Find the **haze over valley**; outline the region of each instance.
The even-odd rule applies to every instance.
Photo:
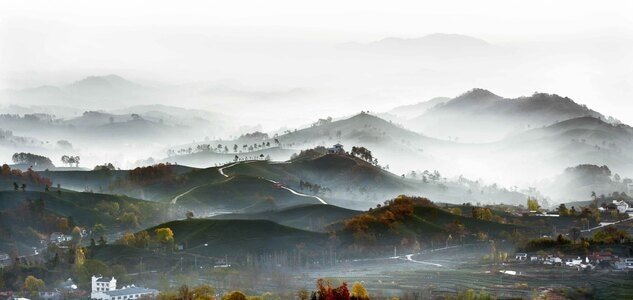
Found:
[[[0,299],[216,299],[221,300],[296,299],[334,300],[405,299],[627,299],[633,297],[633,118],[633,30],[628,2],[612,6],[571,2],[523,4],[492,0],[481,3],[394,4],[338,2],[299,5],[291,1],[181,4],[151,3],[13,3],[0,16]]]

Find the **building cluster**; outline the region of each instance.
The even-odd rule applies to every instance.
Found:
[[[627,213],[633,213],[633,207],[632,207],[626,202],[622,200],[618,201],[619,200],[613,200],[612,203],[599,207],[599,210],[603,211],[608,210],[616,210],[620,213],[622,214]]]
[[[577,268],[579,270],[601,268],[605,269],[626,270],[633,270],[633,258],[625,258],[619,257],[608,251],[601,252],[594,252],[591,254],[584,257],[560,257],[553,255],[529,255],[526,253],[515,253],[515,260],[520,262],[549,265],[569,267]]]
[[[93,275],[92,278],[91,299],[102,300],[121,300],[138,299],[144,296],[148,296],[153,297],[158,295],[158,290],[141,287],[137,287],[134,285],[130,285],[117,289],[117,281],[114,277],[110,278],[106,277],[98,277]]]

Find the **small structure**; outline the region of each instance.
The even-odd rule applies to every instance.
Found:
[[[39,299],[44,300],[57,300],[61,299],[61,293],[57,290],[53,289],[51,290],[39,291],[38,294]]]
[[[343,145],[339,143],[336,144],[332,146],[334,147],[328,148],[327,149],[327,153],[330,154],[341,154],[345,153],[344,148],[343,150]]]
[[[622,200],[618,201],[617,200],[613,200],[613,203],[616,207],[619,213],[626,213],[629,209],[629,204],[626,202]]]
[[[49,240],[51,243],[58,244],[72,240],[72,236],[71,235],[67,235],[60,232],[52,232]]]
[[[141,287],[137,287],[133,285],[124,287],[120,289],[116,289],[116,278],[109,278],[97,277],[93,275],[92,278],[92,282],[91,299],[104,300],[121,300],[138,299],[145,295],[152,296],[158,295],[158,291],[154,289],[150,289]]]

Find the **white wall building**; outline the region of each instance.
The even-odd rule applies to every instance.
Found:
[[[613,200],[613,204],[616,205],[617,209],[619,212],[620,213],[626,213],[628,209],[629,211],[629,206],[627,202],[620,200],[622,201]]]
[[[138,299],[144,295],[156,296],[159,292],[157,290],[134,286],[134,285],[124,287],[120,289],[116,289],[116,278],[108,278],[92,276],[92,282],[91,299],[104,300],[119,300]]]
[[[336,144],[332,146],[334,147],[328,148],[327,147],[327,152],[330,154],[340,154],[345,153],[345,150],[343,149],[343,145],[339,143]]]

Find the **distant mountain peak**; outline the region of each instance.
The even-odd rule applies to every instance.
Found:
[[[488,90],[480,88],[474,88],[470,90],[457,97],[458,98],[468,98],[472,99],[483,98],[490,98],[488,97],[495,98],[502,98],[502,97],[495,94]]]
[[[488,90],[480,88],[474,88],[457,97],[447,102],[446,101],[446,106],[465,106],[463,105],[471,106],[473,105],[480,106],[484,104],[491,104],[504,99],[504,98],[493,93]]]
[[[139,85],[120,76],[115,74],[107,74],[109,75],[95,76],[89,76],[82,79],[71,84],[70,86],[74,87],[91,86],[101,86],[124,87],[138,87]]]

